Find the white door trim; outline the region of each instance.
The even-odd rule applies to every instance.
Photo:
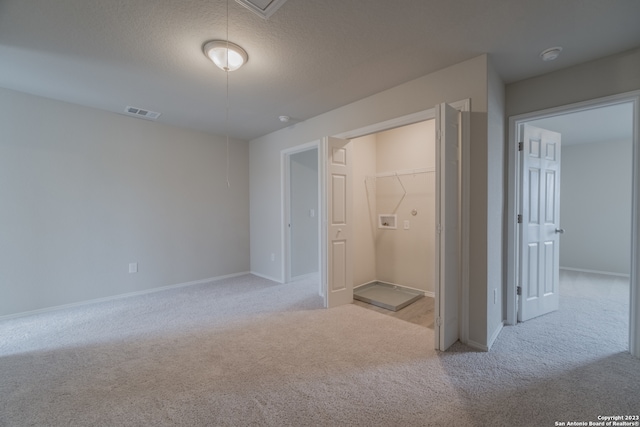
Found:
[[[461,232],[461,214],[460,210],[461,188],[460,182],[461,168],[460,113],[448,104],[444,103],[436,107],[436,211],[437,242],[435,253],[435,286],[434,323],[435,349],[445,352],[452,344],[460,339],[461,323],[460,319],[461,281]],[[453,188],[455,193],[449,192]]]
[[[509,141],[507,149],[508,169],[507,218],[507,255],[506,324],[514,325],[517,321],[517,298],[516,291],[518,272],[518,256],[517,209],[519,201],[519,166],[517,144],[519,140],[519,125],[526,122],[574,112],[623,103],[633,103],[633,148],[632,217],[630,288],[629,352],[633,355],[640,358],[640,286],[638,282],[640,259],[640,198],[638,194],[640,190],[640,142],[639,138],[640,118],[640,90],[625,93],[514,116],[509,118]]]

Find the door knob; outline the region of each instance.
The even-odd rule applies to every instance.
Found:
[[[562,234],[564,234],[565,230],[562,228],[556,228],[555,231],[555,233]]]

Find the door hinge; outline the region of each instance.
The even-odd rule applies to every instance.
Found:
[[[517,217],[517,223],[520,224],[524,221],[523,220],[522,214],[518,214]]]
[[[437,224],[436,228],[436,232],[439,234],[441,233],[442,229],[442,228],[441,224]]]
[[[518,151],[523,151],[524,147],[524,143],[523,142],[519,142],[518,145]]]
[[[441,318],[439,317],[438,316],[435,320],[436,325],[439,327],[441,326]]]
[[[519,296],[522,295],[522,288],[521,286],[517,286],[516,290],[517,292],[515,293]]]

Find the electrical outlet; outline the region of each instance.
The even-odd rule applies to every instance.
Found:
[[[410,221],[408,220],[404,220],[404,230],[409,230],[410,228]]]
[[[138,271],[138,263],[136,262],[134,263],[129,263],[129,273],[137,273]]]

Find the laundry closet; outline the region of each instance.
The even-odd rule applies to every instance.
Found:
[[[424,295],[434,297],[435,200],[435,120],[428,120],[351,140],[353,159],[353,229],[354,247],[353,258],[354,298],[393,310],[398,310]],[[416,297],[400,299],[409,303],[397,303],[393,294],[390,300],[379,304],[368,299],[385,298],[388,291]]]

